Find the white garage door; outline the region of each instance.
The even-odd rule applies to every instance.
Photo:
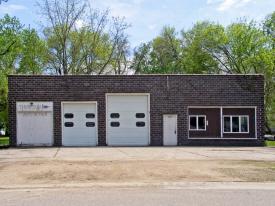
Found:
[[[17,146],[53,146],[53,115],[52,111],[53,107],[53,102],[17,102]]]
[[[63,132],[62,145],[67,146],[97,146],[97,118],[96,103],[63,103]]]
[[[149,122],[148,101],[149,95],[107,95],[107,142],[109,146],[145,146],[149,145]]]

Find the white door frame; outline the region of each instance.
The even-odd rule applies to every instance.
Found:
[[[149,128],[148,129],[148,145],[150,145],[150,138],[151,140],[150,135],[150,93],[106,93],[105,96],[105,102],[106,112],[105,116],[106,126],[106,145],[108,145],[108,127],[107,129],[108,125],[107,122],[108,106],[107,99],[108,101],[108,96],[147,96],[147,101],[148,121]]]
[[[97,101],[67,101],[69,102],[63,101],[65,102],[61,102],[61,120],[62,136],[61,138],[62,144],[63,147],[63,133],[64,117],[64,104],[95,104],[96,106],[96,119],[95,123],[96,131],[96,146],[98,146],[98,114]]]
[[[178,115],[176,114],[163,114],[163,146],[170,146],[168,145],[164,145],[164,140],[165,136],[164,127],[165,129],[164,125],[165,127],[164,122],[164,117],[167,116],[175,116],[176,118],[176,126],[175,124],[176,128],[176,137],[177,141],[176,145],[169,145],[172,146],[177,146],[178,144],[178,129],[177,125],[178,127],[177,123]]]

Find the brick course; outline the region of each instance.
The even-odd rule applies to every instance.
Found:
[[[264,75],[63,75],[59,76],[47,75],[9,75],[9,101],[10,145],[16,147],[16,101],[52,101],[54,105],[54,146],[58,146],[62,145],[61,138],[62,129],[61,120],[61,102],[66,101],[98,101],[98,144],[102,146],[106,145],[105,93],[150,93],[150,119],[151,141],[151,146],[159,146],[163,144],[163,114],[178,114],[178,145],[210,145],[255,146],[264,146]],[[238,140],[206,139],[202,140],[192,139],[188,139],[188,106],[253,106],[257,107],[257,140]]]

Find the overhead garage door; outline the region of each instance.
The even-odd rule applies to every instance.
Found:
[[[53,102],[17,102],[17,146],[52,146],[53,144]]]
[[[67,146],[97,146],[97,118],[96,103],[81,103],[63,103],[63,132],[62,145]]]
[[[148,101],[149,95],[107,95],[107,142],[109,146],[147,146],[149,143],[149,120]]]

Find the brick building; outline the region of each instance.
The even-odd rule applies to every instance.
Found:
[[[206,146],[210,145],[225,146],[264,146],[264,75],[258,75],[66,75],[62,76],[46,75],[9,75],[9,99],[10,145],[15,146],[29,145],[34,146],[127,146],[150,146],[173,145],[184,146],[201,145]]]

